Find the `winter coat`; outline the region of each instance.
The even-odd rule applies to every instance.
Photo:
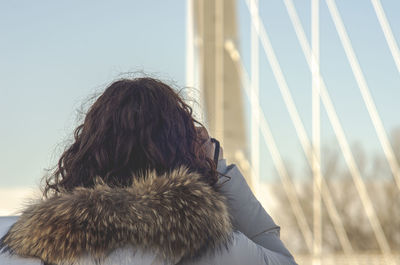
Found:
[[[137,264],[160,265],[180,264],[191,265],[204,264],[233,265],[296,264],[293,258],[279,238],[279,228],[265,211],[253,195],[240,172],[235,165],[226,166],[225,160],[218,162],[218,171],[226,175],[219,178],[217,187],[211,187],[202,181],[200,175],[189,171],[184,167],[176,169],[167,174],[158,175],[154,172],[148,172],[133,182],[132,186],[125,188],[109,187],[100,181],[92,188],[77,188],[71,192],[66,192],[35,203],[26,208],[16,222],[4,234],[0,229],[0,248],[3,254],[0,255],[0,264],[39,264],[43,261],[49,264],[66,265],[81,265],[98,264],[102,265],[121,264]]]

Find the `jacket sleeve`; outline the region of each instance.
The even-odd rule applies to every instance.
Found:
[[[220,160],[218,163],[217,171],[223,174],[219,179],[220,190],[227,198],[228,208],[233,220],[232,221],[234,227],[255,243],[270,251],[278,253],[281,255],[294,261],[293,257],[284,245],[279,236],[280,227],[276,225],[271,217],[264,209],[260,203],[255,197],[249,187],[246,181],[236,165],[226,165],[226,160]],[[222,176],[224,175],[229,177]]]
[[[200,265],[207,264],[230,265],[244,265],[242,264],[251,265],[296,265],[294,259],[263,247],[253,242],[241,232],[234,232],[232,241],[228,248],[224,248],[220,249],[215,252],[208,253],[197,258],[187,261],[182,261],[177,265]]]

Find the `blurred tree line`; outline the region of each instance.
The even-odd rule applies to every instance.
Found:
[[[339,149],[323,148],[322,153],[322,174],[326,181],[354,252],[381,253],[380,249],[349,171],[342,158],[342,154]],[[364,149],[359,145],[354,145],[352,150],[374,208],[378,217],[388,242],[393,252],[400,252],[400,191],[395,182],[385,157],[378,155],[367,155]],[[292,252],[299,253],[309,253],[303,237],[298,227],[297,222],[282,186],[280,182],[274,184],[270,188],[279,205],[273,212],[273,216],[282,228],[281,236]],[[313,224],[313,180],[310,168],[306,166],[303,178],[299,181],[299,174],[290,170],[289,172],[296,186],[298,196],[309,226],[312,230]],[[323,253],[339,253],[343,251],[325,206],[322,200],[322,225]],[[391,143],[398,161],[400,164],[400,128],[391,133]]]

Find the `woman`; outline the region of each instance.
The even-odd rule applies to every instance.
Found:
[[[0,246],[1,251],[50,264],[269,264],[296,264],[293,258],[279,239],[279,229],[252,194],[243,177],[235,165],[227,166],[217,145],[212,142],[203,126],[192,117],[192,110],[172,88],[157,80],[149,78],[140,78],[131,80],[125,79],[112,83],[89,109],[83,123],[75,129],[74,142],[63,153],[53,174],[47,179],[44,191],[45,199],[29,206],[1,239]]]

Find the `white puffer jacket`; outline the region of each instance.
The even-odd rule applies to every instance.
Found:
[[[4,252],[0,256],[0,264],[39,264],[43,263],[60,265],[119,264],[145,264],[149,265],[164,264],[181,264],[191,265],[204,264],[233,265],[296,264],[293,258],[279,238],[279,228],[255,198],[237,167],[233,165],[227,167],[224,159],[218,162],[218,171],[229,177],[221,177],[215,189],[200,180],[201,176],[184,168],[177,169],[168,174],[160,176],[153,172],[147,174],[128,188],[112,188],[100,182],[93,188],[77,188],[72,192],[63,194],[35,203],[28,207],[18,219],[10,219],[8,224],[0,224],[0,249]]]

